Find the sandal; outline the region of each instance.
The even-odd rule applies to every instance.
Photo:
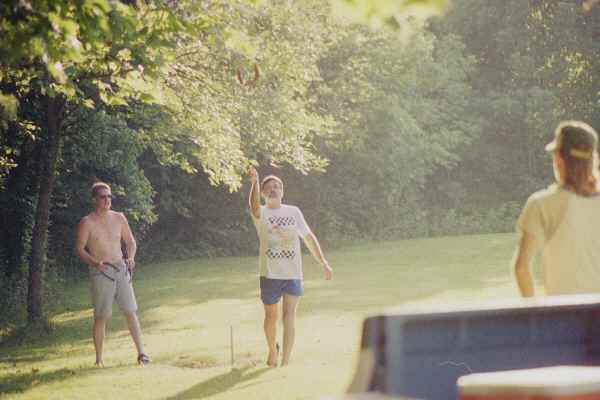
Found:
[[[151,361],[151,359],[146,355],[147,354],[141,353],[138,355],[137,362],[139,365],[144,366],[150,363]]]

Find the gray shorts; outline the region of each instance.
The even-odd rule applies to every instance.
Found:
[[[122,311],[128,313],[137,311],[137,304],[131,280],[131,276],[125,264],[123,262],[115,264],[119,271],[114,270],[108,266],[105,274],[90,268],[91,290],[92,302],[94,309],[94,318],[109,318],[112,314],[112,310],[113,302],[116,301]]]

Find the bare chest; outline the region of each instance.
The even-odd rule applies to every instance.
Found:
[[[105,221],[96,221],[93,225],[90,231],[90,241],[94,243],[114,243],[112,242],[120,243],[121,237],[121,228],[119,222],[112,219]]]

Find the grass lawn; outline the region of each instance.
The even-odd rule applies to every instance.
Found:
[[[515,234],[498,234],[436,238],[367,244],[344,248],[327,254],[334,271],[334,281],[322,280],[321,271],[309,256],[305,256],[305,293],[299,308],[295,349],[289,367],[270,369],[265,366],[265,346],[262,329],[262,306],[258,297],[257,257],[204,259],[155,265],[139,265],[134,283],[139,305],[145,345],[154,362],[143,369],[135,364],[136,354],[123,317],[115,306],[113,318],[109,323],[105,348],[105,369],[93,368],[94,352],[91,337],[91,311],[87,284],[82,284],[69,289],[64,312],[54,317],[55,331],[53,336],[16,348],[0,347],[0,398],[5,399],[203,399],[266,400],[319,399],[326,395],[339,395],[344,392],[354,369],[363,316],[397,304],[462,302],[518,296],[510,274],[509,263],[516,241]],[[235,369],[230,366],[230,328],[234,333]]]

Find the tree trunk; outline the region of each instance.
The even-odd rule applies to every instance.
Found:
[[[60,146],[60,133],[63,116],[64,99],[60,97],[49,97],[45,99],[45,123],[43,127],[45,131],[45,150],[41,152],[39,176],[40,183],[31,244],[31,256],[29,264],[28,295],[28,321],[32,323],[39,322],[43,317],[43,273],[46,261],[51,197],[55,185],[56,169]]]

